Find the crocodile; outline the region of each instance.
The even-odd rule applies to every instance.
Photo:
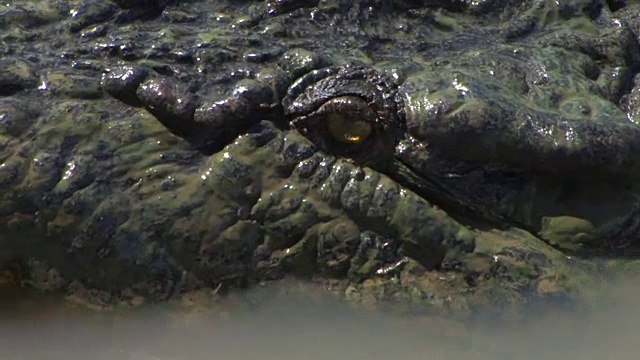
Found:
[[[171,1],[46,0],[38,2],[15,0],[0,11],[0,267],[20,274],[21,283],[41,289],[84,294],[96,302],[111,304],[142,297],[156,302],[193,289],[241,288],[288,277],[319,282],[354,302],[408,304],[415,308],[464,313],[485,307],[571,300],[595,280],[635,266],[639,244],[640,111],[640,5],[625,0],[417,0],[398,2],[381,0]]]

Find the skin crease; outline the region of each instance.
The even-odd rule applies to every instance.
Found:
[[[137,7],[103,7],[90,0],[76,17],[68,18],[68,3],[61,1],[38,12],[21,3],[10,9],[23,15],[0,22],[6,30],[2,67],[2,115],[0,182],[1,267],[25,269],[32,286],[75,293],[109,305],[141,295],[154,301],[197,288],[242,287],[291,275],[329,285],[352,301],[405,303],[412,307],[468,314],[486,306],[522,304],[525,299],[570,301],[593,281],[634,263],[638,224],[635,178],[637,174],[637,75],[640,56],[632,8],[613,9],[603,5],[553,7],[543,2],[521,7],[498,7],[490,1],[474,7],[445,2],[440,7],[346,2],[277,2],[237,4],[232,2],[161,3],[152,13]]]

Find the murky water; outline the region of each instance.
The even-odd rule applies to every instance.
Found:
[[[181,303],[126,310],[97,312],[58,302],[30,296],[3,293],[0,308],[0,359],[53,360],[89,359],[182,360],[210,359],[221,360],[258,359],[262,360],[339,359],[359,360],[418,359],[637,359],[640,352],[637,329],[640,318],[640,292],[633,283],[617,287],[590,309],[570,314],[565,310],[549,308],[523,322],[509,323],[504,322],[464,324],[437,317],[409,317],[355,309],[330,297],[262,289],[210,303],[203,301],[195,295]]]

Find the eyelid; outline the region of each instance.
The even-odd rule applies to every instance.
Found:
[[[347,118],[356,119],[356,118],[373,123],[377,121],[377,115],[366,100],[356,96],[348,95],[346,96],[341,96],[330,99],[320,106],[316,112],[318,114],[337,113],[342,114]]]

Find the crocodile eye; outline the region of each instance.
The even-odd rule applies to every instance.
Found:
[[[373,131],[372,123],[375,119],[375,115],[366,102],[356,97],[342,97],[329,100],[318,109],[317,115],[324,117],[329,134],[336,140],[343,143],[352,144],[360,143],[369,138]]]
[[[290,86],[282,102],[284,113],[289,119],[289,125],[324,151],[339,156],[348,158],[358,163],[379,169],[384,169],[394,156],[395,146],[404,133],[404,122],[401,103],[397,95],[397,85],[385,75],[373,69],[357,64],[348,64],[339,68],[326,68],[315,70],[303,76]]]
[[[378,114],[367,100],[354,95],[344,95],[328,99],[315,110],[292,121],[293,125],[303,134],[325,150],[353,159],[361,163],[370,163],[374,160],[377,161],[381,152],[393,153],[389,149],[389,139],[383,125],[380,121]]]

